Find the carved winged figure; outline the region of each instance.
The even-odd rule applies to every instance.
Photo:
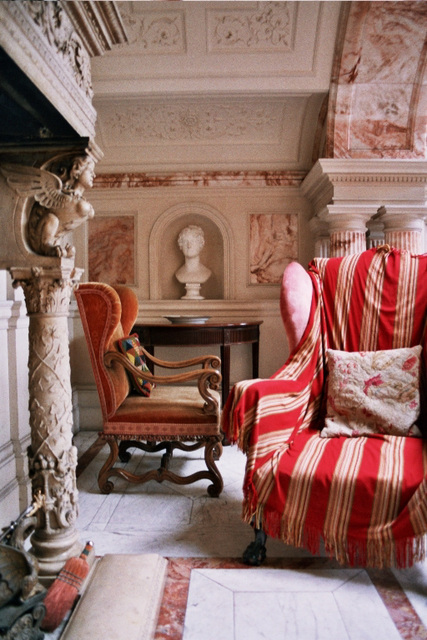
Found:
[[[65,257],[72,257],[75,252],[75,248],[68,244],[62,245],[63,236],[76,228],[83,222],[93,217],[94,213],[92,205],[83,197],[83,193],[86,188],[92,187],[95,175],[94,170],[95,163],[88,155],[74,158],[67,181],[63,183],[60,177],[49,171],[34,167],[11,164],[3,164],[0,168],[9,185],[20,197],[32,197],[35,201],[29,216],[27,228],[28,242],[35,253],[42,255]]]

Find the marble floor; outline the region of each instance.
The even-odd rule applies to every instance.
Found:
[[[366,639],[379,640],[427,640],[427,562],[403,571],[378,571],[344,568],[325,557],[313,557],[309,553],[288,547],[277,541],[267,540],[267,562],[261,568],[248,568],[240,562],[241,552],[252,539],[252,530],[240,520],[241,488],[245,459],[237,447],[226,447],[218,464],[224,478],[224,491],[218,499],[208,497],[206,491],[207,481],[185,486],[151,483],[138,486],[116,479],[114,491],[108,496],[99,494],[96,476],[107,455],[109,449],[99,442],[95,433],[83,432],[76,437],[79,454],[78,483],[80,502],[78,526],[82,541],[93,540],[97,555],[127,553],[156,553],[168,559],[168,576],[155,636],[156,640],[309,640],[362,640]],[[191,454],[177,453],[175,463],[187,472],[200,467],[202,462],[197,452]],[[136,450],[127,466],[132,469],[148,465],[149,455]]]

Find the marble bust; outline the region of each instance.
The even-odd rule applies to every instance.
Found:
[[[206,282],[211,275],[211,271],[200,262],[200,255],[205,243],[204,234],[202,228],[197,225],[189,225],[182,229],[178,237],[178,245],[185,257],[185,263],[176,271],[175,276],[179,282],[184,283],[186,288],[186,294],[181,298],[186,299],[205,299],[200,294],[200,288],[202,283]]]

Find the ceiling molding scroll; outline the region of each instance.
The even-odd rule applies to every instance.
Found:
[[[129,45],[116,47],[101,59],[95,59],[92,65],[95,91],[94,105],[98,112],[97,136],[105,155],[98,172],[107,173],[258,170],[271,171],[307,170],[312,166],[313,144],[320,109],[328,90],[340,2],[316,2],[273,1],[151,2],[119,2],[118,6],[129,38]]]
[[[147,54],[161,54],[163,53],[174,54],[186,53],[186,42],[185,21],[183,12],[179,11],[154,11],[146,10],[146,5],[144,8],[144,14],[132,11],[130,5],[124,2],[120,9],[120,11],[128,36],[129,44],[126,48],[126,53],[131,53],[134,51],[142,51]],[[133,5],[137,8],[138,5]]]
[[[230,10],[218,9],[207,9],[208,38],[208,52],[214,52],[248,51],[257,52],[289,52],[293,47],[295,34],[296,14],[296,2],[270,2],[258,2],[257,10],[249,9]]]

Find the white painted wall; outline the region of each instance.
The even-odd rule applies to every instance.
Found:
[[[2,364],[0,370],[0,528],[9,524],[29,503],[30,493],[26,450],[30,443],[30,436],[28,402],[28,322],[22,290],[13,290],[10,275],[3,269],[0,273],[0,351]]]

